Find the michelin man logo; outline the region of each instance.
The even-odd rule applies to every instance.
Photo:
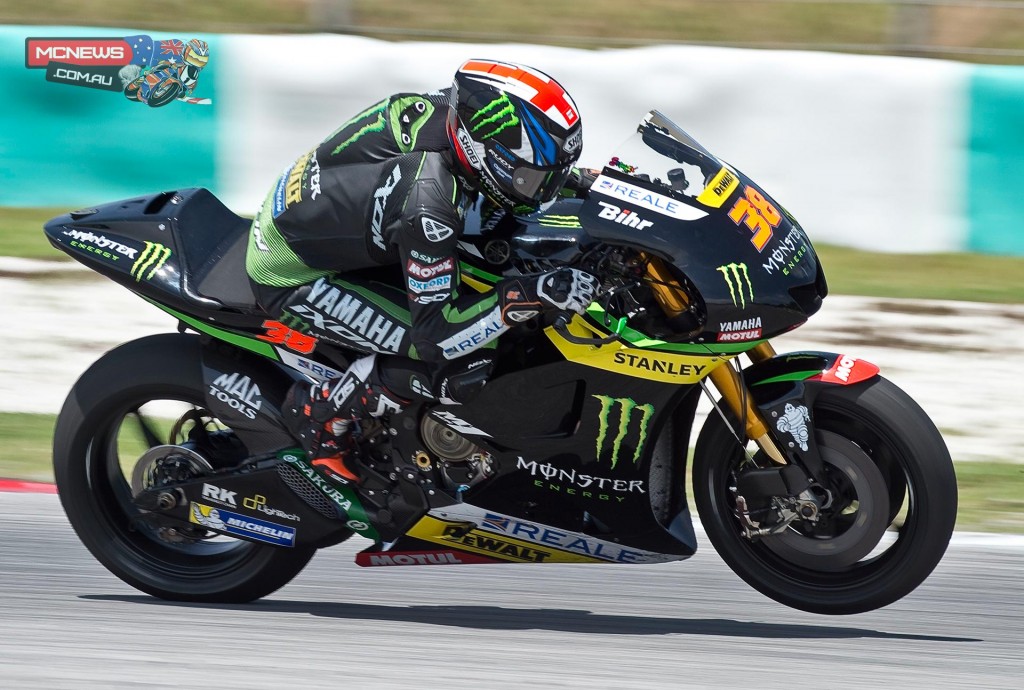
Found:
[[[782,432],[787,432],[792,435],[800,447],[802,451],[807,451],[809,435],[807,424],[810,420],[808,408],[805,406],[794,407],[791,403],[787,403],[784,409],[784,413],[777,423],[777,429]]]
[[[226,530],[226,525],[220,516],[220,512],[215,508],[195,503],[191,504],[192,509],[191,522],[213,529],[222,531]]]

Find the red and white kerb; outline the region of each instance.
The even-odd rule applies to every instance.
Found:
[[[479,60],[469,60],[461,66],[460,71],[471,76],[476,75],[479,80],[496,84],[502,89],[530,103],[547,115],[550,119],[564,128],[569,129],[579,121],[578,111],[574,102],[561,86],[545,75],[530,68],[507,63]]]

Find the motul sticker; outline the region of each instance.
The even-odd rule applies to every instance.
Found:
[[[717,337],[717,342],[736,342],[757,340],[762,338],[763,330],[759,328],[746,331],[726,332],[719,333]]]
[[[840,355],[832,366],[821,374],[810,379],[813,380],[820,380],[824,382],[845,385],[857,383],[871,378],[877,375],[880,371],[879,367],[869,362],[857,359],[847,355]]]
[[[392,552],[362,552],[357,554],[355,558],[356,564],[364,567],[387,566],[433,565],[500,563],[501,561],[471,553],[446,550],[442,551]]]

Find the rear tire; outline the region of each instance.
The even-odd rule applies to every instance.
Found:
[[[119,458],[122,435],[136,423],[146,435],[146,421],[132,419],[142,405],[152,401],[180,401],[198,408],[204,405],[199,336],[180,334],[163,334],[132,341],[111,351],[94,363],[74,385],[57,420],[54,441],[54,472],[60,500],[72,526],[85,546],[110,572],[137,589],[162,599],[198,602],[243,603],[266,596],[289,582],[303,569],[317,550],[312,547],[284,548],[232,539],[216,541],[172,541],[150,526],[137,520],[139,512],[132,502],[129,469],[126,474],[123,461],[134,462],[135,457]],[[212,465],[217,467],[217,457],[208,457]],[[156,445],[150,432],[147,445]]]
[[[694,493],[700,518],[711,542],[730,568],[754,588],[776,601],[798,609],[820,614],[851,614],[883,607],[910,593],[928,577],[945,552],[954,527],[957,505],[957,485],[952,462],[942,437],[924,411],[911,398],[889,381],[879,377],[861,384],[822,389],[812,411],[823,460],[847,493],[844,510],[828,516],[826,534],[798,521],[781,534],[749,539],[743,535],[735,510],[735,474],[746,460],[743,451],[719,415],[711,414],[698,439],[693,466]]]

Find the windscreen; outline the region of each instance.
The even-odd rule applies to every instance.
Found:
[[[609,162],[608,167],[650,183],[661,185],[676,196],[690,197],[707,206],[720,207],[738,183],[736,176],[720,161],[683,130],[657,111],[652,111],[641,121],[636,133],[623,143]]]

